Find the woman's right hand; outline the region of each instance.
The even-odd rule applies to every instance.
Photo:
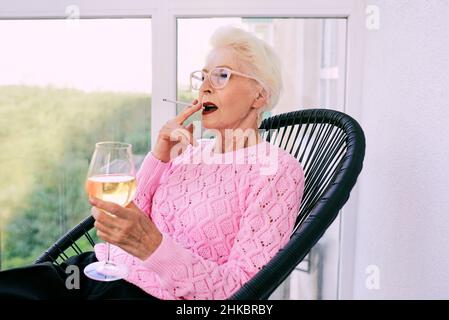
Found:
[[[193,114],[202,108],[201,104],[195,99],[190,106],[185,109],[173,119],[169,120],[160,130],[156,144],[152,151],[153,155],[160,160],[164,162],[168,162],[180,153],[172,148],[179,143],[183,146],[190,144],[197,146],[197,143],[193,136],[193,130],[194,128],[193,123],[184,128],[183,123]]]

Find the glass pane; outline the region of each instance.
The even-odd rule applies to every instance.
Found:
[[[212,18],[178,19],[178,42],[177,63],[178,67],[177,94],[179,100],[189,101],[195,98],[189,90],[189,75],[191,71],[202,69],[209,47],[208,40],[217,27],[225,25],[235,25],[252,32],[272,45],[282,61],[284,88],[279,103],[267,116],[308,108],[329,108],[344,111],[346,38],[346,19],[341,18],[323,19],[299,18],[278,18],[262,17],[260,18]],[[337,218],[317,245],[280,288],[271,297],[286,299],[337,299],[339,247],[339,231],[340,219]]]
[[[10,20],[0,21],[0,37],[2,44],[0,59],[0,142],[1,191],[0,200],[2,226],[0,235],[1,269],[16,267],[31,263],[56,240],[82,219],[91,213],[84,189],[84,183],[90,158],[94,149],[95,142],[107,140],[125,141],[133,144],[138,165],[150,147],[151,67],[151,19],[110,19],[62,20]]]

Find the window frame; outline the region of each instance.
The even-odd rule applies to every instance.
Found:
[[[176,30],[177,18],[226,17],[270,17],[279,18],[283,17],[302,18],[347,18],[346,49],[346,62],[344,107],[341,111],[349,114],[357,119],[361,118],[361,99],[363,51],[363,35],[365,23],[365,3],[359,0],[319,0],[309,1],[287,0],[249,0],[243,2],[239,0],[227,0],[226,4],[216,1],[194,0],[117,0],[112,2],[107,0],[85,0],[71,1],[49,0],[30,2],[26,0],[17,0],[13,2],[0,2],[0,19],[67,19],[66,7],[74,4],[79,10],[79,18],[151,18],[152,30],[152,78],[157,80],[152,82],[151,135],[152,146],[156,141],[158,132],[164,123],[176,115],[176,105],[162,103],[163,98],[175,99],[177,90],[177,37]],[[338,299],[351,299],[353,295],[355,252],[356,226],[356,215],[358,211],[358,200],[359,188],[357,184],[342,211],[340,229],[340,256],[337,295]]]

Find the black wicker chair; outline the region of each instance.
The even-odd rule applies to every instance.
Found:
[[[230,298],[240,300],[245,299],[268,299],[271,294],[288,276],[303,259],[324,233],[348,199],[352,189],[362,168],[365,151],[365,137],[360,125],[351,117],[338,111],[326,109],[307,109],[274,116],[264,120],[260,127],[262,136],[268,141],[288,151],[302,164],[305,174],[305,189],[296,224],[290,240],[284,248],[278,252],[272,260]],[[52,261],[54,263],[68,258],[68,251],[78,254],[82,252],[77,243],[82,236],[86,237],[92,246],[94,242],[88,232],[93,228],[94,219],[89,216],[49,248],[36,262]]]

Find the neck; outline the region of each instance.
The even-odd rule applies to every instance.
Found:
[[[252,129],[248,129],[243,132],[243,130],[230,131],[220,130],[220,135],[216,136],[214,148],[214,153],[223,153],[228,152],[235,151],[242,148],[246,148],[259,143],[263,140],[257,130]]]

